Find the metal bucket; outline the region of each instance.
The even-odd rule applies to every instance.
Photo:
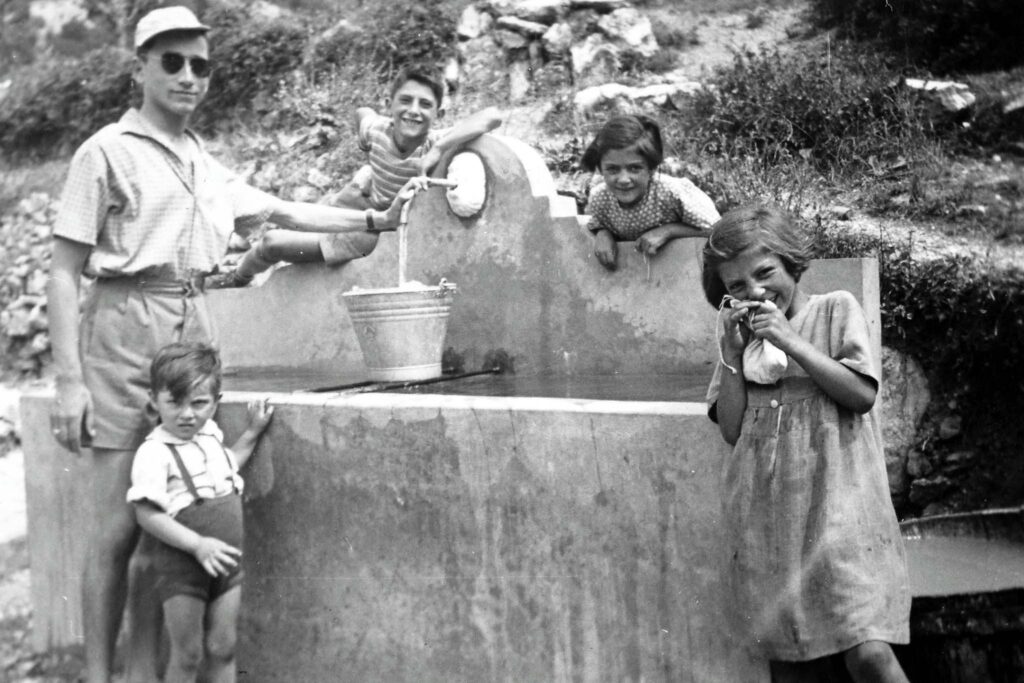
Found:
[[[436,286],[404,287],[384,289],[354,290],[344,293],[343,297],[368,370],[369,379],[382,382],[416,381],[439,377],[442,372],[441,362],[451,305],[456,286],[443,280]]]

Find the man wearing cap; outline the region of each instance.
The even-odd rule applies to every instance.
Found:
[[[125,575],[138,530],[126,498],[133,454],[152,425],[147,413],[149,361],[160,347],[173,341],[215,342],[201,284],[223,255],[232,231],[245,232],[267,221],[295,230],[338,232],[391,229],[398,225],[401,207],[423,183],[411,181],[389,209],[368,216],[362,211],[280,200],[249,186],[214,160],[186,124],[208,89],[210,69],[206,26],[186,7],[167,7],[147,13],[136,26],[133,78],[143,94],[141,108],[128,110],[118,122],[106,126],[82,144],[72,159],[55,227],[47,306],[57,378],[51,425],[57,442],[89,459],[87,490],[91,507],[83,581],[83,619],[88,682],[109,682],[113,650],[127,596]],[[144,655],[128,660],[129,681],[155,681],[154,631],[159,622],[152,599],[133,600],[129,608],[130,652]],[[79,297],[82,274],[91,280],[80,314]]]

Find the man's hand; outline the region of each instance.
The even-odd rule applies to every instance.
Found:
[[[395,229],[402,222],[403,214],[403,210],[408,202],[414,197],[417,192],[427,189],[429,185],[429,179],[425,176],[417,176],[412,178],[399,190],[387,211],[383,215],[384,220],[381,227],[385,229]]]
[[[91,396],[81,379],[58,378],[56,385],[56,399],[51,411],[51,426],[55,439],[65,448],[80,455],[83,447],[90,445],[95,432],[93,420],[93,404]]]
[[[595,254],[599,262],[608,270],[615,270],[617,263],[617,243],[609,230],[600,230],[595,234],[594,241]]]

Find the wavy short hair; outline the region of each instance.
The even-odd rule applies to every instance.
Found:
[[[430,89],[435,98],[438,107],[442,106],[445,90],[443,77],[440,71],[436,68],[427,64],[409,64],[400,69],[393,80],[388,95],[393,98],[396,92],[408,81],[414,81],[426,86]]]
[[[191,342],[180,342],[166,345],[157,352],[151,364],[150,371],[151,390],[154,395],[166,389],[175,401],[181,401],[194,387],[207,380],[212,380],[211,392],[215,396],[219,395],[222,381],[222,367],[218,351],[207,344]]]
[[[664,157],[661,132],[659,124],[651,118],[641,115],[616,116],[607,121],[584,152],[581,161],[583,168],[590,172],[600,169],[601,160],[608,151],[636,146],[638,152],[652,171],[660,165]]]
[[[794,221],[790,215],[779,207],[762,203],[750,203],[727,212],[714,225],[702,252],[702,283],[706,299],[713,307],[718,308],[727,291],[717,271],[721,264],[730,260],[749,247],[759,245],[769,252],[777,255],[790,275],[798,282],[814,253],[814,239]]]

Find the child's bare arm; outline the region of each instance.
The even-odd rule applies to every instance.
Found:
[[[238,558],[242,555],[240,550],[216,538],[203,536],[183,525],[158,507],[146,501],[134,503],[137,522],[142,528],[161,541],[195,556],[206,572],[212,576],[226,574],[238,564]]]
[[[248,415],[248,426],[231,447],[231,451],[235,456],[240,469],[252,455],[261,436],[269,424],[273,415],[274,409],[269,404],[269,398],[249,402],[247,407]]]
[[[840,405],[859,414],[867,413],[873,407],[877,393],[877,387],[871,379],[854,371],[826,354],[798,334],[778,308],[763,305],[751,314],[752,329],[757,337],[769,340],[797,362],[811,378],[826,394]]]
[[[735,445],[741,433],[743,415],[746,409],[747,397],[742,361],[744,349],[749,339],[743,329],[742,322],[747,315],[745,306],[725,311],[723,317],[724,333],[721,341],[722,367],[718,398],[716,406],[717,421],[724,440],[731,445]]]
[[[667,223],[652,229],[640,236],[635,243],[635,249],[641,253],[653,255],[668,242],[674,239],[693,237],[707,237],[711,231],[682,223]]]
[[[476,138],[499,127],[503,123],[504,115],[497,107],[489,107],[467,117],[454,125],[444,136],[437,140],[428,153],[424,155],[421,170],[424,175],[430,172],[445,152]]]

